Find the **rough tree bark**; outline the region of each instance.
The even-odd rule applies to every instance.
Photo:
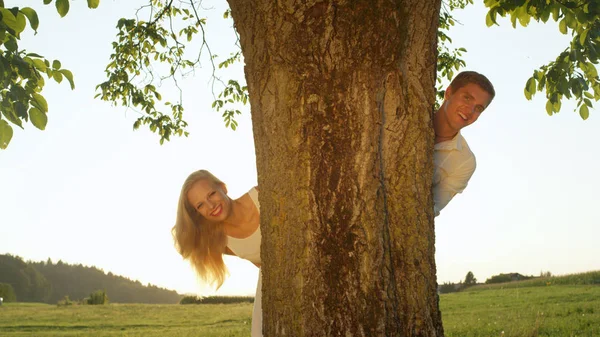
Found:
[[[440,0],[350,0],[344,1],[228,0],[240,39],[246,64],[245,72],[249,90],[257,158],[258,182],[260,187],[263,276],[263,322],[265,336],[444,336],[438,305],[434,244],[433,208],[431,195],[433,142],[432,117],[435,96],[436,38]]]

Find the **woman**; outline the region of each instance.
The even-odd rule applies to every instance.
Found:
[[[223,259],[223,254],[233,255],[250,261],[260,268],[260,249],[261,235],[259,223],[260,218],[259,213],[258,192],[255,187],[239,198],[234,200],[228,197],[226,185],[209,172],[205,170],[200,170],[193,173],[187,178],[182,187],[178,206],[176,223],[172,230],[173,235],[177,249],[184,259],[188,259],[199,276],[205,281],[220,287],[225,279],[226,269]],[[262,336],[261,287],[261,278],[259,270],[259,277],[255,299],[252,320],[252,336]]]

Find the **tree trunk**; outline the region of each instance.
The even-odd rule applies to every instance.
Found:
[[[434,248],[433,203],[431,193],[434,139],[432,117],[435,94],[436,45],[440,0],[358,0],[350,1],[229,0],[246,63],[245,72],[249,90],[257,158],[258,182],[260,187],[263,276],[263,332],[268,336],[444,336],[438,304]]]

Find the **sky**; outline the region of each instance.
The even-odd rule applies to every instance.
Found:
[[[218,291],[198,282],[188,263],[182,260],[174,248],[170,230],[173,225],[180,188],[188,174],[200,168],[208,169],[226,183],[231,197],[238,197],[256,185],[256,167],[249,107],[243,107],[237,131],[226,129],[219,113],[211,109],[213,94],[209,83],[211,68],[205,53],[203,67],[180,82],[190,135],[160,145],[158,136],[143,128],[132,132],[132,125],[139,112],[94,99],[96,85],[103,82],[119,17],[132,17],[145,0],[115,1],[103,0],[97,10],[89,10],[83,1],[72,2],[69,14],[61,20],[53,6],[42,6],[35,0],[5,1],[6,6],[30,6],[37,10],[41,20],[38,35],[24,34],[20,46],[51,59],[57,59],[75,74],[76,89],[72,91],[66,82],[59,84],[48,81],[43,93],[50,107],[48,127],[42,132],[28,123],[23,131],[17,128],[9,148],[0,152],[0,254],[9,253],[31,261],[51,260],[92,266],[137,280],[186,293],[205,295],[253,295],[258,273],[253,264],[234,257],[225,257],[231,275]],[[436,219],[436,255],[438,282],[458,282],[471,270],[480,282],[498,273],[516,272],[538,276],[542,270],[559,275],[600,269],[600,246],[595,242],[600,235],[600,216],[595,209],[600,180],[593,178],[600,168],[598,131],[600,118],[593,108],[587,121],[581,120],[572,103],[563,102],[562,112],[551,117],[546,114],[543,94],[527,102],[522,91],[533,70],[553,59],[567,46],[569,38],[560,34],[556,23],[513,28],[508,20],[499,20],[500,27],[486,28],[484,6],[478,3],[456,13],[459,24],[450,31],[455,46],[466,47],[466,69],[482,72],[493,82],[498,95],[476,123],[462,131],[477,159],[477,169],[465,192],[455,197]],[[207,41],[221,60],[235,50],[232,21],[221,18],[227,2],[220,0],[204,0],[201,15],[207,17]],[[218,74],[223,78],[244,78],[240,63]],[[179,95],[167,81],[160,88],[164,99]]]

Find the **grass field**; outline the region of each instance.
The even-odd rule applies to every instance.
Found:
[[[440,304],[446,337],[504,336],[502,337],[515,336],[534,337],[538,336],[565,337],[577,336],[594,337],[600,337],[600,286],[595,285],[553,286],[527,287],[519,288],[513,287],[476,290],[441,295]]]
[[[43,304],[6,303],[0,307],[0,336],[219,336],[249,336],[252,304],[153,305],[137,304],[111,304],[103,306],[73,306],[61,307]],[[440,302],[446,337],[459,337],[492,336],[504,337],[513,336],[534,337],[538,336],[559,337],[581,336],[590,337],[600,336],[600,285],[550,285],[517,287],[511,282],[510,286],[477,287],[464,292],[441,295]]]
[[[215,337],[220,336],[249,336],[250,330],[252,304],[245,303],[241,304],[172,305],[126,304],[59,306],[44,304],[6,303],[0,307],[0,336],[147,336],[151,337],[174,336],[180,337],[193,336]]]

